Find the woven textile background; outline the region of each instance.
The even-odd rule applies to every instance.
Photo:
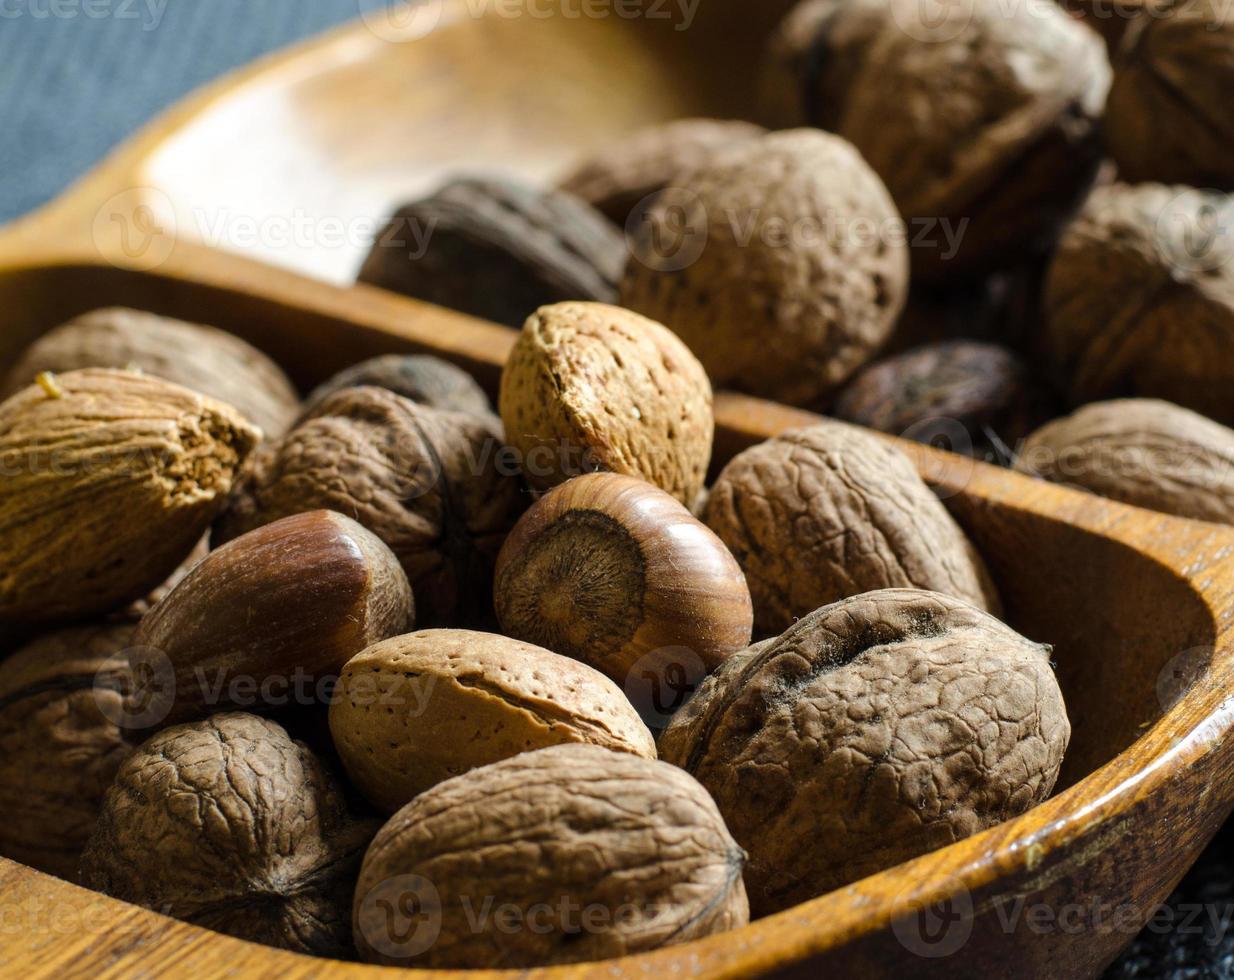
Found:
[[[379,7],[384,0],[0,0],[0,224],[49,200],[156,113],[202,83],[260,55],[357,16],[361,8]],[[1234,864],[1228,829],[1194,870],[1169,905],[1108,975],[1113,980],[1167,977],[1182,980],[1234,980]],[[1059,964],[1058,977],[1066,977],[1066,964]]]

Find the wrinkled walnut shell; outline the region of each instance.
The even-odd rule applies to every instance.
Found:
[[[81,854],[102,807],[104,795],[133,746],[120,724],[124,716],[123,701],[128,685],[128,664],[125,652],[132,642],[134,623],[73,628],[45,634],[0,663],[0,813],[0,855],[73,882],[76,878]]]
[[[280,726],[248,714],[223,713],[204,721],[168,729],[149,740],[123,764],[83,858],[82,877],[88,887],[191,923],[254,942],[320,956],[347,957],[351,952],[347,911],[358,868],[376,825],[349,818],[337,783],[304,746],[291,740]]]
[[[843,423],[830,422],[787,433],[744,451],[729,463],[713,486],[703,519],[729,548],[745,572],[754,604],[756,636],[776,635],[789,627],[796,619],[837,600],[878,589],[910,587],[949,593],[990,611],[999,609],[998,597],[982,558],[904,454],[880,438]]]
[[[751,854],[745,881],[756,916],[784,909],[1009,819],[1045,800],[1054,786],[1071,730],[1046,647],[1031,643],[997,620],[954,598],[916,590],[886,590],[851,598],[812,613],[774,641],[732,659],[707,681],[674,719],[659,741],[663,757],[696,776],[714,797],[736,839]]]
[[[364,959],[389,965],[437,968],[525,968],[608,959],[676,944],[745,925],[749,914],[741,875],[742,857],[705,791],[685,773],[660,763],[588,745],[563,745],[525,754],[439,784],[400,811],[378,834],[365,858],[354,906],[355,939]],[[486,900],[517,916],[522,928],[504,929],[496,916],[476,918]],[[411,930],[406,908],[428,911],[437,928]]]
[[[1056,482],[1080,487],[1105,497],[1179,516],[1234,525],[1234,430],[1169,403],[1144,398],[1091,404],[1034,432],[1025,442],[1016,466],[1020,471]]]
[[[387,389],[412,401],[432,408],[483,415],[492,414],[492,407],[487,396],[470,374],[447,361],[430,355],[402,355],[392,354],[369,359],[342,370],[316,388],[306,399],[301,417],[312,415],[326,398],[343,389],[371,386]]]
[[[714,430],[711,385],[699,362],[670,330],[633,312],[604,304],[566,303],[540,309],[527,321],[502,373],[500,407],[507,440],[518,451],[526,479],[534,487],[543,491],[583,473],[600,469],[642,478],[690,505],[702,488],[711,453]]]
[[[286,375],[269,357],[236,336],[213,327],[189,323],[131,309],[111,308],[90,312],[47,332],[24,352],[0,387],[0,401],[32,383],[36,375],[44,371],[60,373],[88,368],[134,368],[230,405],[268,437],[277,437],[287,430],[298,412],[299,396]]]
[[[438,783],[475,768],[533,750],[566,743],[587,743],[655,759],[656,751],[652,736],[620,689],[602,674],[582,663],[507,637],[461,630],[427,630],[389,639],[365,650],[346,664],[330,709],[330,731],[350,779],[374,805],[390,814]]]
[[[660,198],[634,233],[633,252],[621,287],[622,304],[671,327],[700,359],[714,384],[798,405],[816,405],[887,341],[907,293],[908,261],[903,226],[885,187],[855,149],[843,139],[812,129],[775,133],[727,148],[682,180],[683,188]]]
[[[323,507],[352,517],[383,540],[399,558],[415,593],[418,622],[422,625],[483,625],[491,615],[491,576],[498,549],[527,502],[515,463],[504,454],[500,429],[495,417],[437,411],[376,387],[348,388],[329,396],[281,441],[262,447],[215,530],[215,542],[224,542],[279,518]]]
[[[545,304],[569,300],[613,301],[626,256],[625,241],[602,215],[569,194],[543,191],[509,180],[466,178],[452,181],[428,197],[401,208],[378,237],[358,276],[360,281],[517,328],[531,311]]]

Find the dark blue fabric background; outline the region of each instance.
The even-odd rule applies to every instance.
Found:
[[[362,7],[379,8],[384,0],[0,0],[0,224],[16,217],[49,200],[156,113],[207,80],[263,54],[357,16]],[[1146,932],[1110,973],[1109,979],[1174,977],[1180,980],[1229,980],[1234,977],[1234,937],[1207,928],[1190,934]],[[1230,853],[1231,830],[1226,830],[1171,902],[1182,909],[1199,902],[1219,916],[1229,916],[1234,900],[1234,865]]]

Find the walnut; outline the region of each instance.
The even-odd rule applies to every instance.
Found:
[[[570,194],[538,190],[511,180],[466,178],[453,180],[430,196],[400,208],[380,234],[360,272],[358,280],[517,328],[531,311],[543,305],[566,300],[613,301],[627,254],[623,238],[602,215]]]
[[[685,118],[646,127],[621,138],[581,165],[561,181],[560,188],[586,201],[623,229],[637,207],[650,204],[652,196],[678,184],[683,176],[704,163],[718,150],[766,134],[761,126],[746,121],[697,118]]]
[[[440,783],[400,811],[378,834],[366,856],[356,894],[354,917],[356,943],[365,959],[390,965],[442,968],[516,969],[606,959],[677,944],[746,924],[748,911],[741,873],[743,859],[706,792],[685,773],[667,765],[589,745],[563,745],[521,755]],[[405,919],[410,906],[427,915],[423,924]],[[493,913],[478,917],[481,907]]]
[[[1097,127],[1110,83],[1110,68],[1102,41],[1053,4],[957,4],[944,8],[911,0],[806,0],[789,15],[771,44],[767,88],[783,125],[815,124],[850,140],[886,184],[911,232],[914,281],[956,279],[994,268],[1027,246],[1050,242],[1091,185],[1101,158]]]
[[[372,358],[340,371],[315,389],[306,400],[302,416],[312,414],[327,397],[343,389],[368,386],[384,388],[420,404],[433,408],[483,415],[492,415],[492,407],[487,395],[466,371],[440,358],[427,355],[402,355],[392,354]]]
[[[803,406],[818,403],[887,341],[906,295],[908,266],[904,227],[884,186],[854,148],[843,139],[813,130],[798,130],[747,141],[716,153],[708,163],[682,178],[680,190],[662,195],[633,234],[633,259],[628,263],[621,291],[623,304],[670,326],[699,357],[714,384]]]
[[[832,413],[840,419],[895,435],[993,461],[1005,461],[1010,451],[1040,419],[1046,396],[1030,382],[1027,365],[1012,351],[997,345],[972,341],[948,341],[919,347],[877,362],[861,371],[840,394]]]
[[[370,647],[347,662],[330,709],[330,730],[350,779],[372,803],[390,814],[436,784],[466,771],[528,751],[557,744],[582,742],[655,759],[654,739],[618,686],[597,671],[573,659],[504,636],[461,630],[428,630],[395,637]]]
[[[347,912],[359,865],[376,825],[349,817],[336,781],[301,743],[293,742],[279,725],[244,713],[222,713],[205,721],[169,728],[142,745],[122,766],[83,856],[82,879],[88,887],[185,921],[251,941],[316,955],[342,957],[351,952]]]
[[[483,625],[491,614],[491,574],[498,550],[526,503],[516,464],[503,454],[500,427],[493,418],[430,409],[380,388],[364,387],[341,390],[328,397],[280,442],[263,446],[216,528],[216,544],[284,516],[318,508],[330,508],[353,518],[384,541],[395,552],[412,583],[419,625]]]
[[[1229,96],[1234,85],[1234,22],[1223,0],[1182,0],[1155,6],[1130,24],[1115,61],[1115,72],[1102,132],[1123,178],[1130,181],[1158,181],[1234,190],[1234,161],[1229,150],[1234,141],[1234,113]]]
[[[734,658],[720,668],[674,718],[659,742],[662,756],[698,778],[711,793],[738,841],[751,855],[745,878],[755,915],[778,911],[995,825],[1044,801],[1054,786],[1071,731],[1061,693],[1049,663],[1049,648],[1032,643],[990,616],[957,599],[923,591],[895,589],[852,597],[808,615],[775,641]]]
[[[704,518],[733,553],[744,570],[754,602],[756,635],[774,635],[789,627],[794,620],[836,600],[877,589],[915,587],[953,594],[984,609],[997,610],[1000,602],[982,559],[936,497],[931,493],[907,457],[880,438],[836,421],[790,432],[745,451],[731,461],[714,484]]]
[[[1029,436],[1022,448],[1016,468],[1038,477],[1086,489],[1101,496],[1171,514],[1234,525],[1234,430],[1170,403],[1147,399],[1131,399],[1089,404],[1071,416],[1051,422]]]
[[[0,855],[69,880],[75,880],[82,851],[102,807],[103,798],[121,764],[133,747],[121,725],[124,719],[123,700],[129,684],[127,651],[136,625],[125,623],[72,628],[45,634],[0,663],[0,813]]]
[[[1046,289],[1046,342],[1053,361],[1068,383],[1070,397],[1078,403],[1124,396],[1160,397],[1228,424],[1234,423],[1234,357],[1229,353],[1234,342],[1234,201],[1225,195],[1176,186],[1118,184],[1098,189],[1063,238],[1048,274]]]
[[[564,303],[540,309],[528,319],[503,371],[499,403],[507,439],[519,454],[525,477],[532,486],[543,491],[590,470],[604,470],[642,478],[689,505],[701,490],[711,454],[714,431],[711,384],[698,361],[673,333],[658,323],[624,309],[593,303]]]
[[[85,368],[134,368],[231,405],[270,438],[283,434],[298,413],[299,396],[285,374],[269,357],[236,336],[213,327],[189,323],[131,309],[109,308],[85,314],[48,332],[27,349],[0,384],[0,401],[30,384],[43,371],[63,373]]]

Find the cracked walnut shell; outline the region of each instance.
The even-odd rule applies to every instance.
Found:
[[[661,756],[695,776],[711,793],[738,842],[750,853],[745,880],[755,916],[779,911],[968,836],[1020,814],[1049,797],[1071,734],[1063,700],[1049,661],[1049,648],[1030,642],[994,618],[957,599],[918,590],[885,590],[850,598],[810,614],[777,639],[731,659],[714,674],[676,716],[660,740]]]
[[[304,745],[294,741],[275,723],[243,713],[222,713],[208,720],[166,729],[142,745],[121,767],[83,857],[82,878],[87,887],[175,918],[253,942],[321,956],[349,957],[348,907],[360,861],[376,827],[370,822],[354,820],[346,811],[340,786]]]
[[[563,745],[528,753],[468,773],[434,787],[396,814],[378,834],[365,858],[354,905],[355,938],[363,959],[400,967],[512,969],[594,961],[643,952],[740,927],[749,920],[741,872],[743,857],[705,791],[683,771],[651,760],[590,745]],[[411,928],[406,908],[426,911],[435,928]],[[477,916],[477,910],[492,905],[492,915]]]
[[[730,549],[745,572],[754,603],[756,636],[777,635],[800,617],[837,600],[876,589],[914,587],[951,594],[987,610],[998,611],[999,599],[984,563],[967,537],[920,477],[908,458],[884,439],[840,422],[828,422],[784,434],[742,452],[727,465],[712,488],[703,519]]]

